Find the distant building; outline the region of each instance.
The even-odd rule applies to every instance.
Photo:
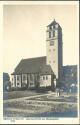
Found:
[[[62,29],[60,25],[54,20],[54,21],[47,26],[46,35],[46,56],[44,57],[31,58],[27,59],[22,59],[12,74],[12,87],[21,87],[26,86],[27,88],[32,87],[36,87],[34,86],[38,87],[45,86],[43,87],[50,86],[54,89],[55,87],[59,85],[62,79],[62,69],[63,61],[62,63],[63,58],[62,39]]]
[[[70,65],[66,66],[63,66],[63,79],[66,84],[68,83],[68,84],[72,85],[73,84],[77,84],[77,65]]]
[[[63,84],[64,82],[63,87],[65,90],[65,91],[70,92],[77,92],[78,88],[78,83],[77,70],[77,65],[70,65],[66,66],[63,66]]]

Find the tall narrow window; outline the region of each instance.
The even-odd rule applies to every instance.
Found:
[[[17,80],[19,80],[19,76],[17,76]]]
[[[45,76],[43,76],[43,80],[45,80]]]
[[[19,83],[16,84],[19,85]]]
[[[23,81],[27,80],[26,79],[26,76],[24,74],[23,76]]]
[[[54,28],[52,25],[52,30]]]
[[[53,31],[53,37],[55,37],[55,31]]]
[[[49,32],[49,38],[51,38],[51,32]]]
[[[53,36],[53,31],[51,31],[51,39]]]

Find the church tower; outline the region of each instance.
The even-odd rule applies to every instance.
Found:
[[[56,85],[60,85],[60,83],[62,79],[62,70],[63,60],[62,62],[63,58],[62,53],[63,55],[62,48],[62,29],[60,25],[54,20],[52,23],[47,26],[46,35],[46,46],[47,56],[46,63],[47,65],[51,65],[51,67],[56,77],[55,76]]]

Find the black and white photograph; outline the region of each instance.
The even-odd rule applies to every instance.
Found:
[[[79,117],[79,104],[78,106],[79,100],[79,94],[78,71],[78,22],[78,4],[76,3],[71,4],[68,2],[63,4],[63,2],[58,2],[51,4],[46,2],[45,5],[42,1],[40,4],[35,2],[36,3],[31,4],[31,2],[26,4],[19,4],[17,1],[17,4],[3,4],[3,116],[4,120],[8,118],[24,118],[29,121],[30,119],[34,121],[34,119],[39,120],[43,119],[43,121],[47,122],[47,120],[56,119],[74,119],[73,121]],[[66,120],[66,124],[70,121]]]

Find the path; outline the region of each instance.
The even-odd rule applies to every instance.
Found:
[[[4,104],[7,103],[17,101],[24,101],[24,100],[28,102],[35,102],[36,101],[37,104],[37,102],[41,103],[39,102],[46,103],[63,103],[72,104],[76,104],[76,102],[68,102],[62,101],[64,102],[60,101],[52,101],[54,100],[50,101],[52,100],[47,101],[41,100],[41,101],[36,99],[36,100],[33,100],[34,99],[33,98],[45,96],[46,94],[46,96],[50,96],[51,95],[52,96],[53,94],[54,98],[59,98],[61,97],[56,97],[54,92],[50,92],[52,93],[45,94],[37,95],[26,97],[24,97],[13,99],[4,100]],[[69,96],[68,94],[67,97]],[[33,99],[31,100],[29,99]]]
[[[37,95],[26,97],[17,98],[13,99],[4,100],[4,103],[9,102],[17,101],[18,99],[18,101],[21,100],[28,99],[36,97],[41,97],[47,95],[53,95],[51,94],[55,95],[56,94],[52,92],[52,93],[45,94]]]

